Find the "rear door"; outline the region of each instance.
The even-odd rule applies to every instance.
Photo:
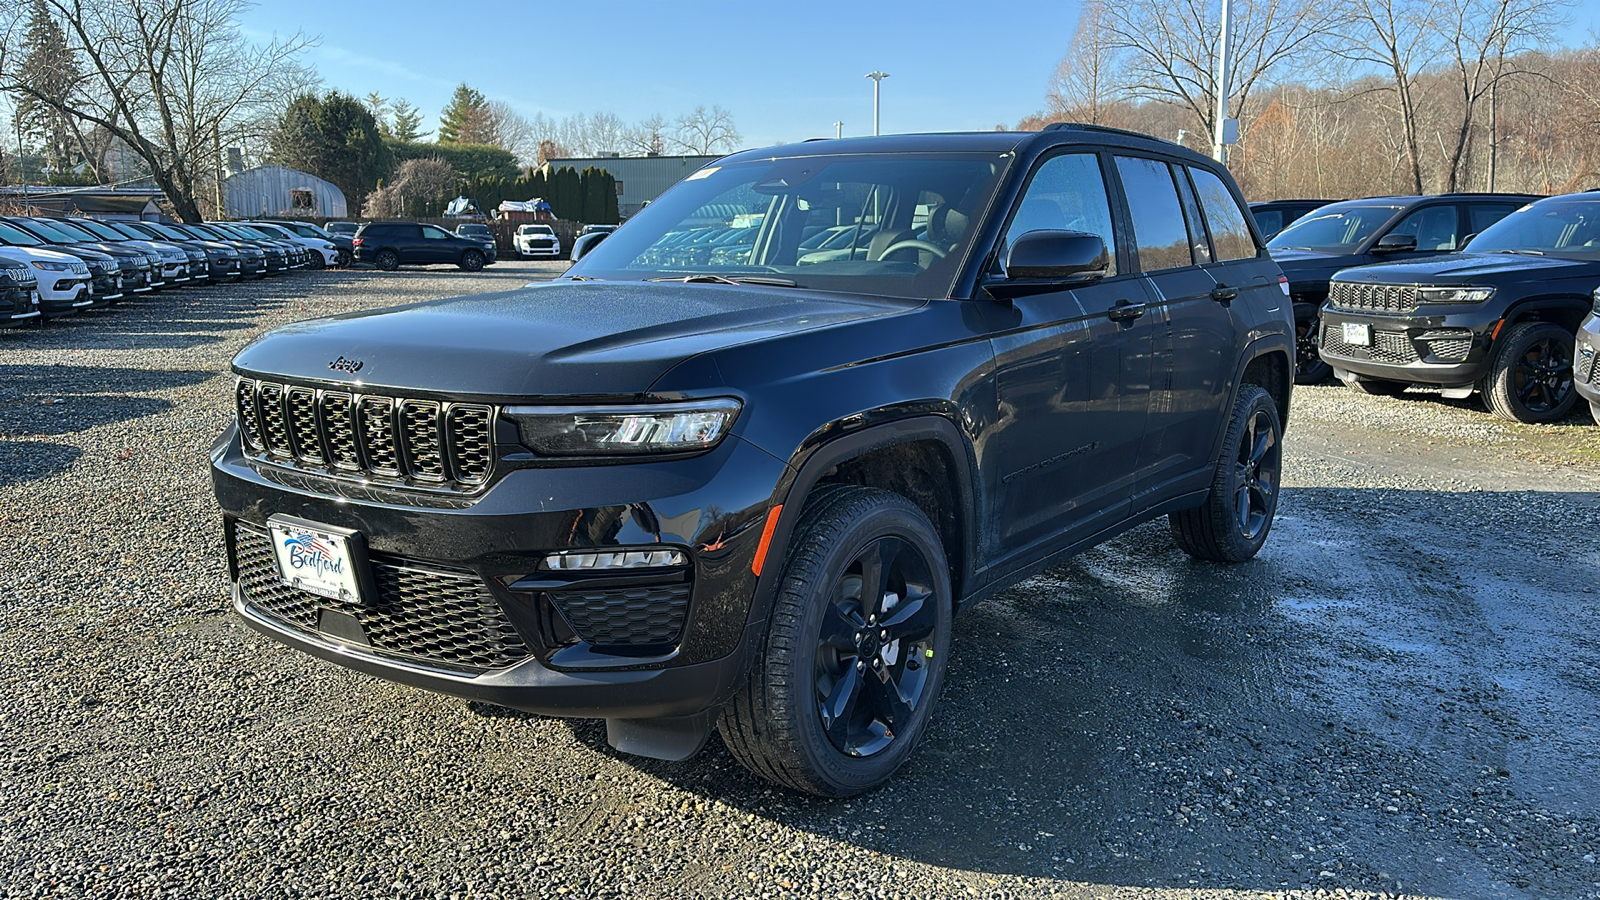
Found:
[[[457,238],[443,229],[432,225],[422,224],[417,251],[423,262],[432,263],[456,263],[461,250]]]
[[[992,317],[999,418],[985,456],[999,546],[1013,548],[1017,556],[1033,556],[1099,529],[1126,516],[1148,412],[1154,317],[1145,314],[1149,298],[1142,276],[1132,271],[1113,219],[1104,158],[1097,153],[1070,152],[1049,157],[1038,165],[1012,214],[1001,251],[1024,232],[1043,229],[1068,229],[1100,235],[1112,251],[1114,266],[1110,276],[1095,284],[998,301],[984,310]]]

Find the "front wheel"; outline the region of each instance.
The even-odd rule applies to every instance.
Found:
[[[756,775],[800,791],[833,798],[855,795],[881,785],[893,775],[922,738],[940,690],[951,638],[953,608],[947,560],[938,534],[924,512],[902,496],[883,490],[851,486],[820,489],[806,506],[791,542],[765,641],[745,683],[724,708],[718,725],[730,753]]]
[[[481,270],[485,264],[485,256],[481,251],[469,250],[463,254],[459,263],[459,268],[465,271],[474,272]]]
[[[1296,343],[1296,363],[1294,382],[1300,385],[1320,384],[1332,375],[1332,368],[1319,356],[1318,335],[1320,323],[1320,311],[1317,305],[1309,303],[1294,304]]]
[[[1280,485],[1282,450],[1282,427],[1276,403],[1264,388],[1243,384],[1235,401],[1208,496],[1203,506],[1168,515],[1171,532],[1179,547],[1195,558],[1218,562],[1239,563],[1253,558],[1262,546],[1273,523]]]
[[[336,265],[341,268],[348,268],[352,262],[352,255],[351,251],[340,249],[337,252]]]
[[[1574,333],[1554,323],[1534,321],[1518,325],[1504,338],[1495,354],[1491,369],[1482,386],[1486,401],[1496,415],[1511,421],[1536,424],[1558,421],[1566,416],[1578,399],[1573,376]]]

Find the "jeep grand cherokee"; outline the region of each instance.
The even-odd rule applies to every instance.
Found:
[[[924,734],[947,667],[955,612],[1138,523],[1165,516],[1178,545],[1197,558],[1237,563],[1258,552],[1274,516],[1295,349],[1287,285],[1252,227],[1235,184],[1217,163],[1164,141],[1093,126],[1067,126],[1036,133],[897,136],[805,143],[740,153],[698,170],[646,208],[553,284],[295,324],[262,337],[235,357],[237,419],[212,456],[238,611],[253,628],[324,659],[396,681],[538,713],[607,719],[609,740],[623,751],[676,760],[695,753],[716,724],[733,756],[769,780],[821,795],[851,795],[886,781]],[[830,228],[849,232],[841,252],[811,255],[805,239]]]

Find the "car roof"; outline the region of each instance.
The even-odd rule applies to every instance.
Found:
[[[1185,158],[1191,163],[1218,165],[1208,157],[1164,139],[1140,133],[1087,123],[1055,123],[1038,132],[1018,132],[1000,131],[921,133],[835,139],[813,139],[797,143],[744,151],[723,158],[719,164],[829,154],[937,152],[1007,152],[1030,153],[1056,146],[1081,145],[1148,150]]]

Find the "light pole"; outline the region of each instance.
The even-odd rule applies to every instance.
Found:
[[[842,138],[842,121],[836,120],[833,124],[836,130],[836,139]]]
[[[1222,0],[1216,85],[1217,89],[1215,119],[1215,131],[1213,137],[1213,158],[1225,164],[1227,156],[1227,145],[1237,139],[1236,124],[1230,128],[1230,121],[1227,117],[1231,69],[1231,0]]]
[[[875,136],[880,135],[880,98],[881,80],[888,77],[888,73],[876,71],[863,76],[874,80],[874,87],[873,132]]]

